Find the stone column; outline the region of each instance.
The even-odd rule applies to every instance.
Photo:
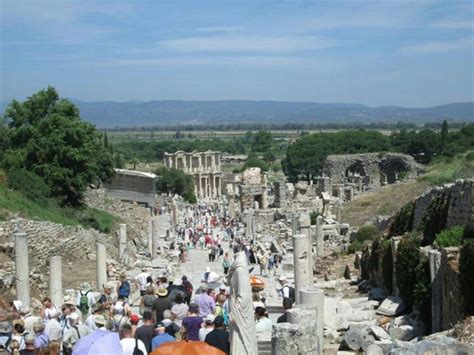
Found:
[[[62,305],[63,301],[62,273],[62,261],[61,256],[52,256],[50,259],[50,278],[49,282],[50,296],[53,304],[59,307]]]
[[[155,260],[158,256],[159,235],[158,230],[158,217],[157,219],[156,217],[152,219],[152,252],[151,257],[152,255],[152,260]]]
[[[127,243],[127,231],[126,229],[127,225],[125,224],[120,224],[119,235],[119,260],[123,260]]]
[[[341,210],[341,205],[340,201],[337,201],[335,205],[336,219],[336,220],[340,222],[342,221]]]
[[[150,217],[148,221],[148,227],[147,242],[147,246],[148,254],[149,252],[151,258],[153,258],[153,222],[152,222],[154,217]]]
[[[246,233],[245,233],[247,238],[251,238],[252,234],[253,236],[252,230],[252,226],[253,214],[251,210],[248,210],[246,216]]]
[[[441,257],[441,253],[437,250],[429,250],[428,254],[429,256],[430,271],[431,285],[431,301],[432,323],[432,332],[438,332],[443,330],[443,321],[442,316],[443,308],[442,285],[442,281],[440,275]]]
[[[314,267],[312,253],[313,247],[311,234],[310,227],[311,226],[310,215],[307,213],[302,213],[299,217],[299,230],[300,234],[305,234],[308,240],[307,249],[308,253],[307,254],[308,269],[309,285],[313,286],[313,269]]]
[[[339,196],[338,196],[341,202],[344,202],[345,200],[345,196],[344,187],[339,187]]]
[[[308,252],[307,248],[308,244],[308,236],[304,234],[297,234],[293,236],[293,244],[294,270],[294,274],[296,303],[299,304],[299,292],[301,289],[310,285],[310,274],[308,266]]]
[[[201,174],[197,175],[199,176],[199,197],[201,198],[203,197],[202,190],[202,179]]]
[[[316,250],[316,256],[321,257],[323,256],[324,236],[323,231],[323,225],[324,221],[322,216],[318,216],[316,220],[315,234]]]
[[[26,233],[14,233],[15,245],[15,259],[16,281],[16,289],[17,299],[21,301],[24,306],[30,308],[30,296],[29,273],[29,267],[28,244],[28,237]]]
[[[104,244],[98,243],[96,245],[96,265],[97,281],[97,285],[96,289],[97,291],[101,291],[104,284],[105,286],[107,282],[107,278],[106,255],[106,249]]]
[[[392,270],[393,268],[392,276],[392,292],[395,296],[399,296],[398,290],[396,276],[396,272],[395,268],[397,256],[397,248],[399,243],[401,239],[401,237],[392,237],[390,240],[391,244],[392,262]]]
[[[299,217],[297,213],[293,213],[291,218],[292,228],[292,235],[296,235],[298,232],[298,221]]]
[[[320,352],[322,353],[323,346],[324,342],[323,336],[324,320],[324,290],[314,287],[302,288],[299,293],[300,303],[300,308],[311,309],[316,310],[316,318],[315,316],[318,339],[318,343],[320,344]]]

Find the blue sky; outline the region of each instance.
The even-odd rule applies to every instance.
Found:
[[[94,0],[71,1],[65,0],[1,0],[0,75],[0,100],[21,99],[48,85],[54,85],[62,96],[89,101],[110,100],[118,101],[176,99],[205,100],[240,99],[362,103],[374,106],[381,105],[426,106],[474,100],[474,19],[473,1],[456,0],[434,1],[349,1],[191,0],[146,1]]]

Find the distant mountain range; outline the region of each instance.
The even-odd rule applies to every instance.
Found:
[[[274,123],[278,124],[289,123],[345,123],[396,122],[401,121],[419,123],[444,120],[467,121],[474,121],[474,102],[456,103],[425,108],[414,108],[391,106],[370,107],[360,104],[297,102],[267,101],[160,101],[138,102],[114,102],[110,101],[90,102],[72,100],[80,109],[81,117],[102,128],[142,126],[167,126],[217,123],[221,124],[232,123]],[[0,101],[0,109],[3,114],[7,103]]]

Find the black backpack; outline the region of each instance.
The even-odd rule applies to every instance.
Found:
[[[138,338],[135,338],[136,342],[135,347],[133,351],[133,355],[147,355],[145,354],[144,354],[142,350],[139,349],[138,344]]]
[[[292,286],[287,286],[289,290],[289,298],[292,302],[292,304],[294,304],[296,299],[295,294],[295,288]]]

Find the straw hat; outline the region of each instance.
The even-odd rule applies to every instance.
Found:
[[[159,289],[158,287],[157,294],[158,296],[163,297],[167,296],[168,292],[167,289],[160,287]]]

